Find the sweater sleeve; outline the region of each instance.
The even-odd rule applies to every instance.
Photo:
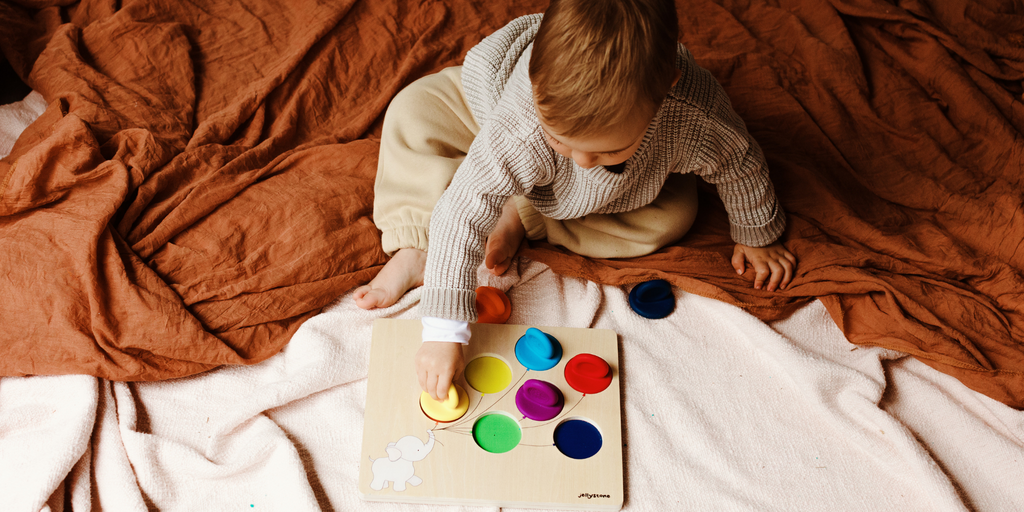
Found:
[[[519,17],[485,38],[467,53],[463,66],[463,84],[470,108],[478,123],[482,126],[503,95],[506,84],[510,81],[515,69],[532,43],[542,19],[543,14],[533,14]]]
[[[698,166],[697,173],[708,182],[715,185],[727,211],[731,229],[731,236],[735,242],[754,247],[761,247],[771,244],[780,237],[786,227],[786,218],[776,195],[761,148],[748,132],[743,122],[733,109],[724,91],[718,86],[697,150]]]
[[[429,243],[420,308],[421,315],[472,322],[476,322],[475,291],[477,280],[477,269],[483,260],[485,241],[499,219],[504,204],[512,195],[523,195],[526,191],[523,183],[534,182],[532,177],[523,175],[539,168],[532,155],[500,123],[490,122],[483,126],[450,184],[434,209],[429,230]]]

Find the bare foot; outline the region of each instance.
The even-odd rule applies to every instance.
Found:
[[[510,266],[513,258],[525,237],[525,229],[513,200],[510,198],[504,205],[500,219],[487,240],[485,248],[485,265],[495,277],[502,275]]]
[[[370,309],[387,307],[394,304],[410,289],[422,285],[427,252],[412,248],[403,248],[396,252],[376,276],[367,284],[356,289],[353,295],[356,305],[363,309]]]

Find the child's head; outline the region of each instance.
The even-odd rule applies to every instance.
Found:
[[[552,0],[536,36],[529,68],[536,106],[543,126],[562,137],[587,140],[641,122],[634,118],[642,118],[644,129],[678,76],[675,64],[677,49],[678,23],[673,0]]]

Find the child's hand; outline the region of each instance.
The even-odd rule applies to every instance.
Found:
[[[754,289],[761,289],[767,279],[768,280],[767,291],[774,291],[778,289],[785,289],[791,280],[796,266],[796,257],[783,247],[781,243],[776,242],[768,246],[757,248],[740,244],[736,244],[731,262],[738,274],[743,275],[748,264],[755,272]]]
[[[432,342],[428,341],[422,343],[415,357],[416,372],[421,388],[436,400],[441,401],[447,398],[451,384],[463,369],[464,365],[463,347],[462,343],[446,342]]]

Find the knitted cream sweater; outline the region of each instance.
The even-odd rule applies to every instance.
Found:
[[[716,186],[728,212],[733,241],[750,246],[765,246],[778,239],[785,227],[785,216],[777,200],[762,152],[734,111],[725,92],[709,72],[696,64],[689,52],[680,44],[676,63],[683,74],[658,111],[635,154],[626,161],[623,172],[613,173],[600,166],[586,170],[553,150],[546,142],[535,112],[528,69],[533,40],[543,15],[521,16],[482,41],[467,54],[463,68],[463,84],[470,107],[481,128],[449,186],[434,209],[429,231],[429,247],[420,306],[422,316],[475,322],[475,292],[478,267],[483,260],[485,239],[494,227],[509,196],[524,195],[540,214],[556,219],[579,218],[592,213],[616,213],[635,209],[651,203],[660,191],[669,173],[695,173]]]

